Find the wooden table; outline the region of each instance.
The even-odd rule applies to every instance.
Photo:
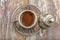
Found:
[[[5,0],[4,2],[0,0],[1,1],[0,4],[0,40],[60,40],[60,24],[59,26],[60,22],[60,1],[58,0]],[[12,28],[10,24],[11,24],[11,16],[14,10],[19,6],[29,4],[27,3],[34,5],[40,9],[41,13],[48,13],[54,16],[55,20],[54,24],[50,26],[52,27],[49,28],[45,30],[47,31],[43,34],[42,38],[40,34],[42,33],[38,32],[36,35],[29,37],[31,36],[25,36],[20,34],[14,30]]]

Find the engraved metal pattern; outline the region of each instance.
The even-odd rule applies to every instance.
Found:
[[[40,29],[40,25],[39,27],[38,21],[34,27],[27,29],[29,28],[24,28],[20,26],[18,20],[18,16],[22,11],[27,10],[31,10],[35,12],[38,19],[40,18],[40,13],[39,9],[34,6],[30,5],[23,5],[25,6],[18,7],[13,13],[12,17],[13,27],[20,33],[24,35],[31,35],[37,33]]]

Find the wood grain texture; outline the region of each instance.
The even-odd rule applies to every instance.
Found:
[[[59,32],[60,28],[60,0],[6,0],[8,1],[5,0],[3,4],[3,2],[0,2],[0,40],[60,40],[60,30]],[[30,4],[34,5],[39,8],[39,9],[41,12],[42,13],[48,13],[54,16],[55,20],[54,24],[52,25],[51,26],[51,27],[47,29],[45,33],[44,33],[42,37],[41,38],[41,33],[39,31],[36,35],[29,37],[31,36],[26,36],[22,35],[15,31],[16,30],[10,29],[12,28],[10,24],[11,24],[11,16],[13,12],[18,6],[25,5],[26,4]]]

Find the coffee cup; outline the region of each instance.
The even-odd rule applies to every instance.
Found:
[[[26,28],[31,28],[35,26],[37,22],[38,18],[37,20],[37,16],[35,12],[31,10],[25,10],[23,11],[19,14],[18,21],[21,27]]]

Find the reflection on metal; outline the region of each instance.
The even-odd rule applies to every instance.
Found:
[[[52,15],[47,14],[43,14],[39,17],[41,17],[41,23],[40,24],[41,28],[45,29],[49,27],[54,21],[54,19]]]

